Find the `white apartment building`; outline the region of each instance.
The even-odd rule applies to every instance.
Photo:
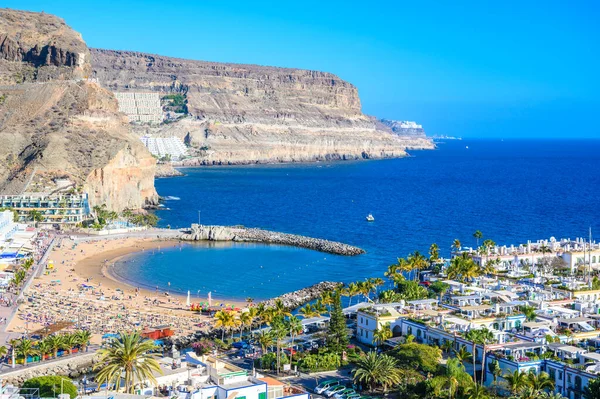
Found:
[[[13,212],[9,210],[4,211],[0,212],[0,245],[8,240],[10,240],[17,231],[18,229],[18,224],[14,222],[14,217]]]
[[[163,113],[160,101],[159,93],[120,92],[116,92],[114,93],[119,105],[119,111],[125,113],[131,122],[151,123],[160,124],[163,120]]]

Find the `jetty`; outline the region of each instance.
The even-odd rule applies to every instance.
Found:
[[[278,297],[267,300],[262,302],[268,307],[274,306],[277,300],[281,300],[284,305],[287,309],[295,309],[307,303],[320,297],[325,292],[332,291],[344,285],[340,282],[327,282],[321,282],[305,288],[284,294]]]
[[[332,254],[348,256],[354,256],[366,253],[363,249],[343,243],[316,238],[309,237],[254,228],[248,228],[241,226],[224,226],[192,224],[191,228],[183,232],[179,238],[185,241],[199,241],[203,240],[216,241],[251,242],[292,246],[309,249]]]

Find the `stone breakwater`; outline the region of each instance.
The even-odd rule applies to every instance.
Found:
[[[304,248],[332,254],[348,256],[354,256],[366,253],[363,249],[346,244],[327,240],[265,230],[254,228],[219,226],[209,226],[192,224],[191,228],[180,236],[180,239],[186,241],[197,241],[201,240],[216,241],[253,242],[272,244],[285,245]]]
[[[25,381],[31,378],[50,375],[55,375],[66,376],[72,378],[78,378],[82,373],[91,371],[94,364],[98,362],[99,356],[95,353],[90,352],[85,354],[75,356],[60,360],[40,363],[35,365],[31,365],[25,368],[5,369],[0,374],[0,378],[4,382],[13,384],[19,386]]]
[[[320,297],[325,291],[332,291],[343,285],[343,283],[335,282],[321,282],[311,286],[292,292],[284,294],[278,297],[267,300],[262,302],[268,307],[274,306],[274,305],[277,300],[281,300],[286,308],[291,309],[295,309],[307,303]]]

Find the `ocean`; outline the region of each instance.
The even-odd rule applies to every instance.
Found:
[[[368,253],[355,257],[342,257],[296,248],[250,244],[205,245],[197,244],[134,255],[126,258],[114,267],[117,274],[140,285],[191,293],[203,299],[210,290],[215,298],[264,299],[326,280],[347,282],[382,275],[388,265],[416,250],[426,253],[431,243],[438,243],[442,255],[448,255],[453,240],[458,238],[464,246],[475,246],[473,232],[480,229],[485,237],[506,245],[552,237],[587,237],[589,228],[600,234],[600,224],[597,215],[600,209],[600,140],[450,140],[438,143],[438,149],[431,151],[410,151],[411,157],[399,159],[302,164],[205,167],[183,169],[185,177],[157,179],[156,186],[160,196],[169,196],[164,209],[157,212],[162,227],[184,227],[201,220],[202,224],[243,225],[340,241],[363,248]],[[364,219],[371,212],[376,220],[370,224]]]

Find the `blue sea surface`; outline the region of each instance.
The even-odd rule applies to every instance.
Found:
[[[600,140],[464,140],[439,142],[435,151],[411,151],[411,157],[400,159],[302,164],[207,167],[182,169],[186,177],[158,179],[155,184],[160,195],[180,198],[164,202],[167,209],[157,212],[161,226],[184,227],[198,221],[198,210],[203,224],[233,225],[237,224],[340,241],[361,247],[368,253],[354,257],[335,256],[302,249],[263,245],[235,244],[221,246],[189,245],[178,248],[134,255],[115,267],[118,274],[146,286],[164,289],[171,283],[171,290],[205,294],[209,291],[221,298],[242,299],[249,296],[258,299],[271,297],[325,280],[349,282],[372,276],[381,276],[389,264],[415,250],[426,253],[430,244],[436,242],[444,255],[448,255],[453,240],[457,238],[466,246],[475,246],[473,231],[481,230],[484,236],[500,244],[516,244],[548,237],[587,237],[589,227],[600,234],[600,225],[597,214],[600,209]],[[376,222],[368,223],[364,219],[371,212]]]

